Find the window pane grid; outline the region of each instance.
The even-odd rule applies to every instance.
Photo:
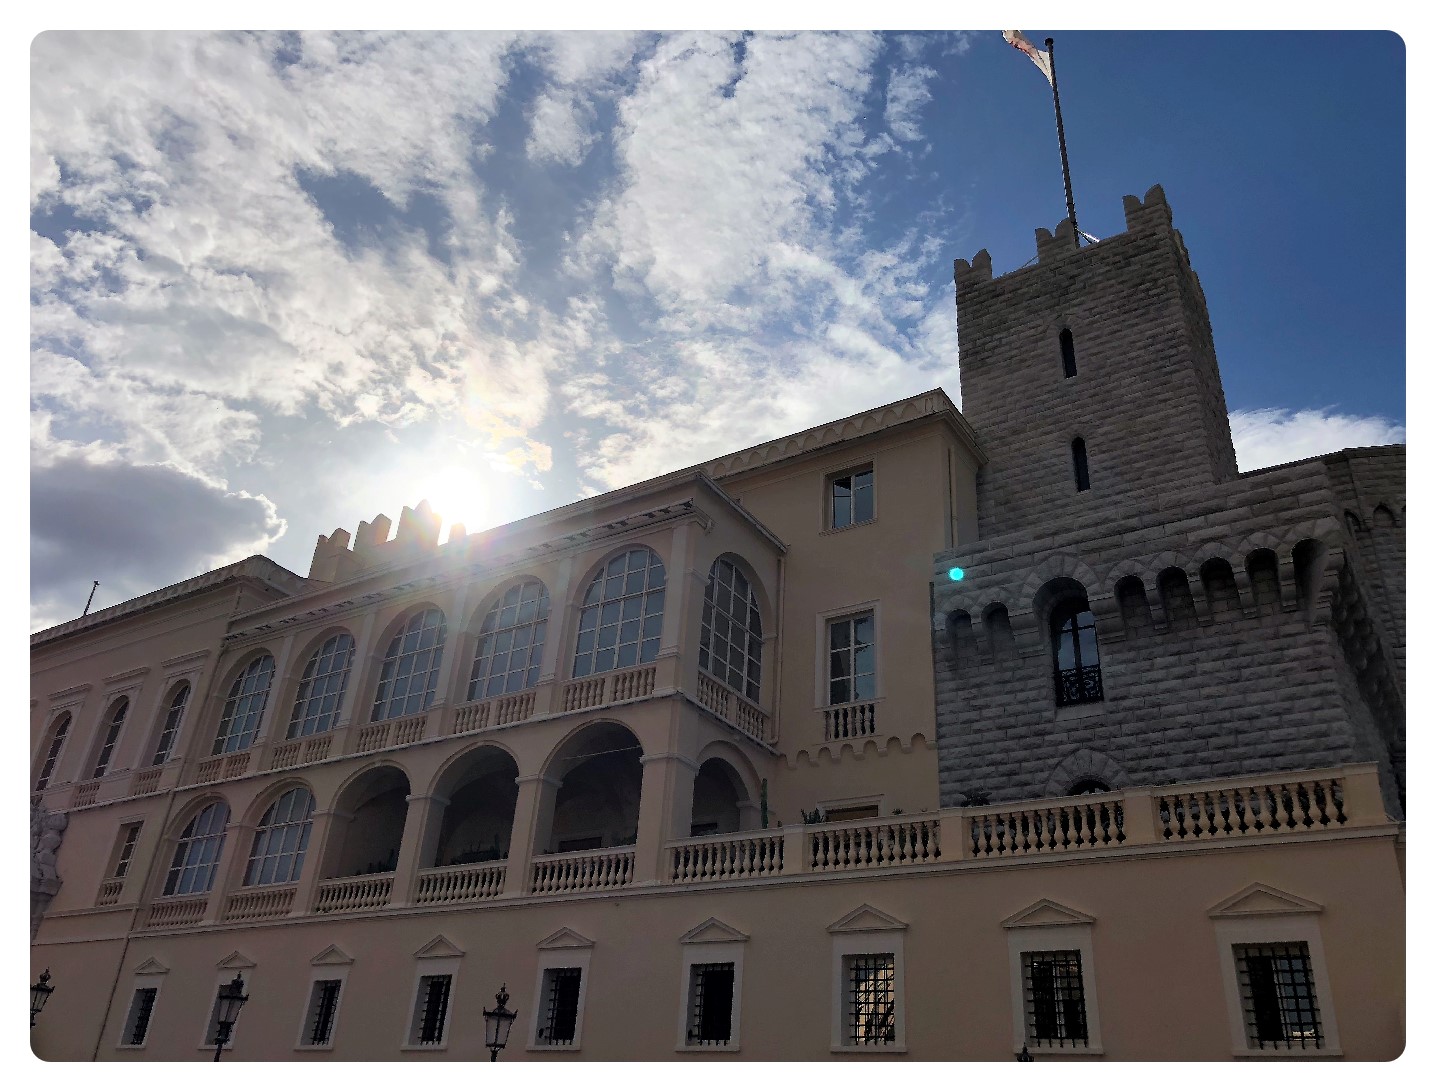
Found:
[[[1088,1045],[1088,1039],[1080,952],[1073,950],[1042,952],[1023,952],[1022,957],[1027,1039],[1035,1045]]]
[[[1323,1043],[1308,946],[1302,943],[1239,946],[1234,949],[1239,987],[1249,1048],[1320,1049]]]
[[[848,978],[848,1004],[847,1041],[853,1045],[873,1045],[895,1042],[895,960],[893,954],[854,955],[847,958]]]
[[[179,725],[182,719],[190,692],[189,685],[183,685],[176,692],[170,704],[151,764],[155,766],[161,765],[168,761],[173,747]]]
[[[468,701],[529,689],[536,685],[541,664],[549,609],[548,593],[540,581],[530,580],[510,589],[499,603],[488,612],[482,625],[468,689]]]
[[[256,832],[243,886],[293,882],[299,878],[311,828],[314,800],[308,789],[296,788],[288,791],[266,811]]]
[[[762,633],[755,592],[743,574],[730,562],[720,558],[712,568],[706,590],[700,633],[699,668],[756,702],[760,694],[761,650]]]
[[[120,879],[125,877],[132,859],[138,836],[141,828],[141,824],[131,824],[125,828],[124,840],[113,873],[113,878]]]
[[[637,548],[611,560],[588,587],[580,617],[573,672],[575,678],[650,662],[657,658],[662,626],[665,585],[665,569],[659,558],[647,548]]]
[[[223,844],[225,827],[228,817],[228,807],[217,801],[207,806],[185,827],[176,848],[164,890],[164,895],[205,893],[211,889],[216,865]]]
[[[875,685],[873,643],[873,616],[870,613],[829,623],[829,677],[830,681],[829,704],[838,705],[875,698]]]
[[[693,964],[691,974],[690,1016],[686,1041],[691,1045],[715,1046],[728,1044],[731,1036],[731,1015],[734,973],[734,963]]]
[[[44,789],[47,785],[52,775],[59,754],[63,746],[71,721],[71,716],[68,712],[63,714],[52,730],[51,742],[36,783],[36,791]]]
[[[302,676],[288,730],[289,739],[327,732],[332,729],[342,703],[354,651],[354,640],[348,633],[332,636],[310,659]]]
[[[833,478],[830,484],[830,500],[831,528],[838,529],[872,520],[874,516],[873,493],[873,472],[870,468]]]
[[[266,654],[252,661],[232,686],[224,708],[212,754],[228,753],[247,749],[253,743],[267,700],[274,667],[273,658]]]
[[[393,638],[382,666],[380,679],[370,720],[379,721],[420,712],[428,708],[433,701],[446,631],[446,625],[442,611],[430,609],[413,617],[402,631]]]
[[[553,968],[546,972],[547,993],[546,1002],[546,1023],[539,1033],[539,1041],[547,1045],[572,1045],[576,1032],[576,1021],[582,968]]]
[[[332,1036],[333,1024],[341,984],[341,980],[321,980],[315,982],[311,1002],[310,1012],[305,1039],[307,1045],[315,1046],[328,1045]]]

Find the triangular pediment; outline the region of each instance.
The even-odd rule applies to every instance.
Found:
[[[537,948],[541,950],[587,948],[593,947],[594,942],[569,928],[565,927],[553,933],[538,943]]]
[[[1005,928],[1012,928],[1080,925],[1093,923],[1095,919],[1091,916],[1049,899],[1043,898],[1003,920],[1000,924]]]
[[[828,932],[833,933],[863,932],[874,931],[886,931],[908,928],[906,923],[865,903],[850,912],[828,926]]]
[[[745,941],[749,939],[748,935],[726,924],[715,917],[710,917],[704,922],[685,933],[679,939],[679,943],[707,943]]]
[[[168,973],[169,968],[153,957],[149,957],[136,967],[133,973],[139,975],[156,975]]]
[[[466,953],[442,934],[438,934],[415,952],[414,957],[419,959],[430,958],[450,958],[462,956]]]
[[[235,950],[216,964],[217,968],[221,970],[241,970],[254,968],[257,964],[250,958]]]
[[[310,959],[310,964],[316,966],[326,966],[345,965],[354,963],[353,958],[337,946],[331,944]]]
[[[1324,909],[1320,904],[1259,882],[1255,882],[1210,908],[1207,915],[1214,917],[1227,917],[1320,912]]]

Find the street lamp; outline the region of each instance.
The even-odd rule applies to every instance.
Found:
[[[39,977],[38,981],[31,986],[31,1027],[35,1026],[36,1018],[46,1004],[54,990],[53,986],[49,985],[50,975],[47,968]]]
[[[1034,1058],[1029,1052],[1027,1043],[1024,1042],[1022,1050],[1016,1057],[1016,1060],[1020,1062],[1033,1062]]]
[[[517,1013],[506,1008],[509,997],[505,983],[496,995],[497,1007],[492,1010],[482,1010],[485,1022],[486,1046],[491,1051],[491,1062],[496,1061],[498,1054],[506,1045],[512,1025],[516,1019]]]
[[[232,1028],[238,1017],[241,1008],[249,999],[244,993],[244,985],[241,974],[237,973],[233,980],[219,989],[216,1007],[216,1048],[214,1062],[220,1061],[222,1049],[229,1039]]]

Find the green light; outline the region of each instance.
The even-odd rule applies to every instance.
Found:
[[[959,567],[953,567],[948,570],[948,575],[951,580],[956,581],[961,581],[964,577],[965,574],[963,569]]]

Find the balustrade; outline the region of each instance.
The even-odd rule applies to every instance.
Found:
[[[348,912],[381,908],[388,904],[394,880],[393,872],[322,881],[317,887],[314,910],[316,914]]]
[[[452,866],[421,870],[418,874],[414,902],[421,905],[455,903],[495,897],[502,893],[506,874],[506,865],[500,861],[487,863]]]
[[[779,875],[783,872],[783,837],[781,833],[741,832],[679,843],[670,848],[671,879],[675,884]]]
[[[1125,819],[1121,794],[1093,794],[1051,801],[981,809],[966,809],[972,856],[976,858],[1014,856],[1116,846],[1126,842]]]
[[[535,703],[535,691],[527,691],[499,698],[496,703],[495,724],[502,725],[521,722],[532,716]]]
[[[228,900],[222,917],[222,921],[251,921],[280,917],[288,914],[292,907],[297,885],[290,884],[259,887],[241,890],[231,895]]]
[[[111,879],[103,882],[96,899],[96,906],[106,906],[115,904],[118,900],[123,887],[123,879]]]
[[[564,712],[576,711],[604,704],[605,676],[581,679],[569,683],[564,687],[562,707]]]
[[[818,872],[826,872],[928,863],[940,860],[939,824],[935,818],[917,818],[891,817],[883,819],[863,820],[830,825],[808,832],[807,840],[810,870]]]
[[[1332,776],[1303,779],[1298,776],[1287,779],[1252,779],[1242,783],[1210,784],[1161,791],[1153,796],[1158,830],[1164,840],[1228,838],[1341,826],[1348,822],[1344,807],[1343,778]]]
[[[72,801],[72,807],[83,807],[94,803],[97,797],[99,786],[97,780],[75,786]]]
[[[870,701],[829,707],[823,710],[824,718],[824,740],[831,741],[849,739],[870,736],[876,734],[876,705]]]
[[[133,796],[142,795],[156,791],[159,787],[163,772],[163,768],[158,766],[136,772],[133,776],[130,791]]]
[[[607,850],[593,850],[540,856],[534,859],[531,890],[535,894],[548,894],[590,890],[611,889],[625,886],[632,882],[635,851],[631,846]]]
[[[146,919],[145,928],[156,928],[188,925],[197,923],[203,920],[208,904],[208,895],[197,897],[173,897],[155,900],[152,904]]]
[[[697,696],[699,703],[730,725],[757,741],[771,746],[777,740],[772,730],[770,718],[756,705],[723,683],[700,670],[698,677]]]
[[[458,734],[488,728],[493,704],[487,700],[468,704],[458,708],[450,726],[450,734]]]

